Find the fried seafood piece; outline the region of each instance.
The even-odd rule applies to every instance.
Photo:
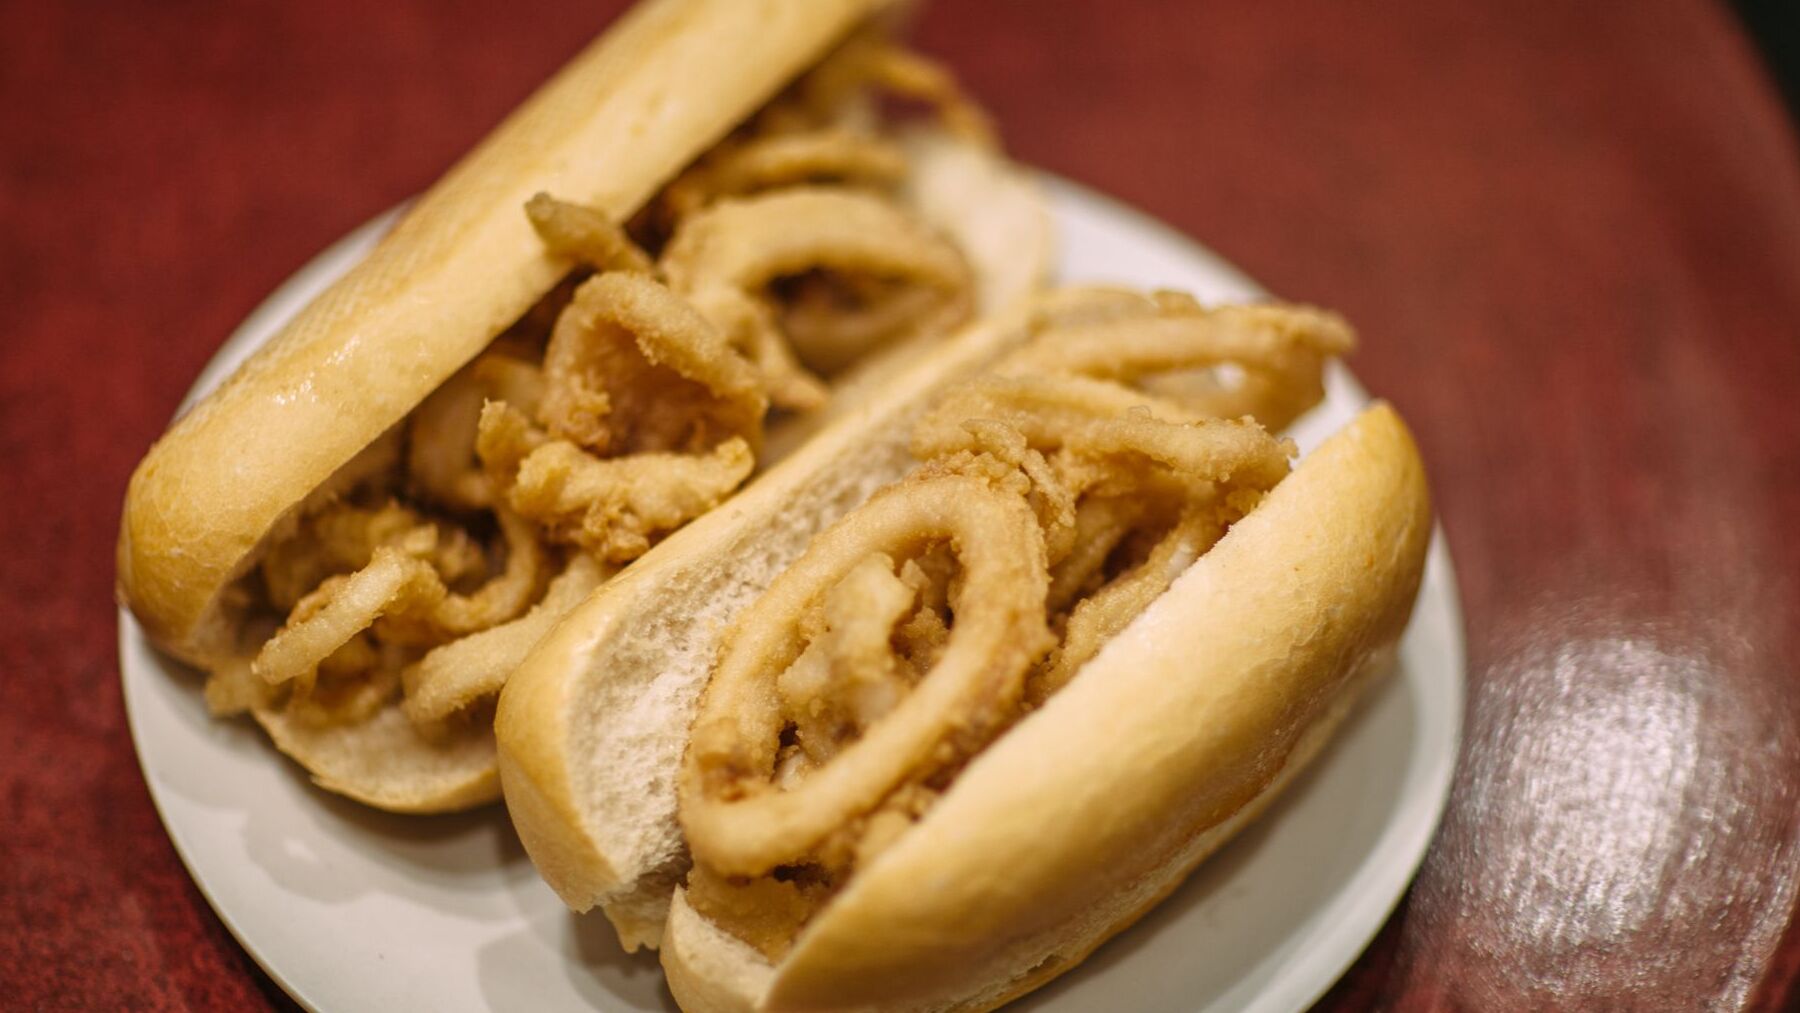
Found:
[[[545,356],[546,386],[538,414],[549,433],[600,455],[704,452],[729,436],[755,440],[767,405],[754,366],[729,344],[723,335],[683,299],[658,282],[637,273],[602,273],[581,285],[555,325]]]
[[[1348,352],[1354,347],[1354,332],[1338,314],[1301,305],[1261,304],[1203,307],[1187,295],[1165,292],[1093,319],[1061,321],[996,367],[1001,374],[1028,376],[1067,374],[1108,381],[1161,398],[1158,414],[1229,417],[1252,415],[1271,430],[1283,429],[1323,397],[1323,363]],[[1219,376],[1220,366],[1239,374],[1235,381]]]
[[[680,781],[679,813],[696,865],[687,885],[695,908],[775,960],[821,904],[921,816],[976,751],[1062,687],[1288,474],[1295,447],[1251,418],[1218,418],[1219,405],[1250,405],[1289,420],[1318,400],[1325,359],[1350,347],[1350,330],[1332,315],[1286,306],[1204,310],[1186,297],[1162,293],[1085,307],[1080,315],[1039,320],[1036,335],[988,375],[952,387],[914,424],[910,446],[921,465],[832,527],[737,620],[701,702]],[[1163,382],[1225,365],[1247,378],[1235,386]],[[1033,564],[1000,582],[979,552],[996,549]],[[945,519],[966,516],[964,528],[945,527]]]
[[[535,418],[507,402],[486,402],[477,423],[476,454],[511,509],[540,526],[552,541],[576,545],[611,563],[626,562],[647,550],[654,539],[717,505],[750,474],[767,404],[754,366],[690,305],[646,275],[614,272],[585,281],[559,319],[545,353],[545,387]]]
[[[419,725],[444,721],[500,691],[509,675],[547,630],[613,573],[614,568],[585,553],[575,553],[547,588],[542,598],[523,616],[433,648],[401,671],[406,716]]]
[[[271,686],[292,682],[303,696],[311,687],[321,666],[380,621],[379,640],[392,645],[430,645],[466,635],[511,619],[526,609],[542,588],[545,568],[544,552],[528,522],[504,508],[498,514],[508,551],[504,569],[469,594],[457,593],[447,588],[443,573],[432,564],[439,540],[435,525],[416,526],[392,542],[374,547],[367,564],[354,572],[327,578],[295,605],[282,628],[263,644],[251,665],[253,673]]]
[[[828,127],[796,133],[779,133],[735,141],[728,140],[671,183],[662,194],[663,211],[673,223],[723,198],[744,196],[795,186],[840,186],[884,192],[899,186],[908,171],[906,156],[898,144],[885,138],[843,129]]]
[[[268,601],[284,613],[290,612],[302,598],[329,577],[366,567],[377,546],[395,544],[426,522],[419,512],[392,499],[378,506],[366,507],[342,501],[332,501],[304,519],[294,535],[273,545],[257,568]],[[486,570],[487,560],[482,547],[459,528],[449,528],[433,541],[430,552],[433,564],[449,583],[457,583]]]
[[[877,35],[859,35],[849,40],[768,107],[755,121],[758,132],[779,133],[815,129],[825,126],[869,130],[882,119],[878,105],[881,99],[896,99],[925,106],[946,130],[964,141],[991,150],[999,145],[989,116],[962,89],[951,72],[940,63]]]
[[[659,260],[673,290],[703,306],[713,304],[720,289],[758,300],[773,310],[770,318],[807,368],[825,375],[842,369],[878,344],[920,331],[947,332],[968,317],[973,307],[973,276],[968,263],[953,244],[888,201],[869,194],[822,187],[799,187],[716,203],[682,221]]]
[[[528,413],[535,413],[544,395],[545,381],[541,367],[511,355],[489,352],[457,372],[415,410],[408,421],[407,469],[410,482],[422,497],[449,508],[470,511],[490,509],[494,503],[492,485],[474,452],[482,406],[489,401],[502,401]]]
[[[1041,376],[989,376],[959,386],[921,420],[914,431],[912,445],[915,457],[930,458],[978,447],[977,437],[962,424],[967,418],[999,421],[1017,430],[1031,448],[1054,454],[1062,476],[1080,492],[1100,486],[1121,468],[1153,464],[1194,481],[1217,482],[1230,475],[1247,483],[1272,485],[1287,473],[1292,442],[1275,438],[1253,419],[1182,418],[1186,413],[1176,409],[1176,422],[1157,417],[1142,396],[1112,384],[1075,377]]]
[[[532,197],[525,206],[527,217],[540,238],[551,252],[599,272],[614,271],[648,274],[654,272],[654,261],[630,237],[624,228],[603,212],[584,205],[559,200],[541,191]]]
[[[552,540],[579,546],[612,563],[628,562],[647,551],[655,539],[717,506],[752,473],[755,456],[743,437],[731,437],[704,454],[646,452],[602,460],[564,440],[545,442],[522,460],[508,494],[511,505],[540,524]]]
[[[725,875],[755,876],[806,858],[844,824],[875,810],[889,794],[923,770],[967,755],[999,730],[1023,691],[1026,672],[1049,645],[1042,604],[1049,577],[1035,518],[1024,501],[970,475],[937,475],[889,488],[816,538],[804,556],[739,617],[699,707],[681,777],[681,821],[696,859]],[[955,624],[937,662],[896,704],[860,689],[846,704],[842,732],[821,706],[832,688],[880,686],[889,676],[871,673],[862,659],[826,665],[838,673],[785,675],[821,637],[863,659],[883,624],[900,619],[909,598],[884,560],[871,564],[869,557],[910,558],[947,544],[958,568],[948,597]],[[798,777],[780,775],[785,739],[797,734],[797,717],[812,722],[808,738],[827,761]],[[855,717],[872,717],[883,714],[859,730]],[[875,605],[865,617],[858,603]]]

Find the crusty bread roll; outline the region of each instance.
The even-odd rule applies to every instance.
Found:
[[[746,1010],[976,1010],[998,1006],[1062,974],[1173,891],[1191,870],[1258,814],[1322,747],[1363,688],[1383,673],[1415,599],[1432,526],[1428,494],[1416,448],[1397,414],[1385,404],[1373,406],[1320,447],[1082,671],[1081,676],[976,758],[920,821],[827,905],[777,967],[676,900],[661,950],[671,989],[689,1012]]]
[[[575,910],[602,906],[627,947],[660,946],[675,994],[688,1009],[825,1008],[984,1008],[1043,983],[1143,912],[1262,806],[1325,741],[1360,687],[1375,675],[1411,613],[1430,530],[1430,506],[1417,453],[1394,411],[1378,405],[1310,457],[1047,704],[978,756],[919,822],[850,882],[807,926],[779,967],[687,907],[678,889],[691,861],[677,815],[677,781],[691,721],[731,624],[806,549],[809,539],[911,469],[908,430],[942,392],[1022,345],[1040,318],[1101,313],[1138,295],[1089,288],[1056,292],[992,318],[886,382],[726,507],[682,530],[570,616],[526,660],[503,691],[497,721],[501,777],[514,824],[542,875]]]
[[[293,531],[306,507],[352,485],[416,406],[569,274],[570,260],[550,253],[521,210],[531,196],[545,191],[624,221],[686,166],[885,4],[882,0],[646,0],[578,56],[417,201],[370,255],[304,309],[221,386],[173,424],[132,476],[117,551],[119,596],[162,650],[202,667],[244,650],[232,586],[255,565],[269,544]],[[497,797],[491,730],[479,719],[423,740],[392,707],[378,717],[347,728],[310,725],[269,709],[255,712],[281,750],[300,760],[323,786],[396,812],[456,809]],[[980,303],[992,306],[1039,283],[1050,252],[1047,214],[1030,179],[991,155],[924,129],[907,144],[911,167],[902,199],[961,246],[975,271]],[[770,438],[791,449],[811,422]]]
[[[908,470],[907,430],[933,392],[982,368],[1023,340],[1037,306],[1019,303],[968,330],[926,358],[892,370],[860,397],[843,399],[840,417],[723,507],[677,532],[548,634],[510,679],[496,715],[502,782],[513,823],[541,874],[571,908],[582,912],[601,904],[627,948],[658,945],[674,886],[685,870],[685,849],[676,820],[675,780],[694,707],[731,618],[804,550],[811,536]],[[1066,290],[1046,296],[1045,308],[1106,302],[1130,296],[1103,290]]]
[[[303,310],[213,393],[176,422],[131,477],[118,553],[120,592],[153,639],[176,656],[202,662],[233,635],[218,610],[220,591],[246,569],[256,547],[303,499],[396,423],[550,289],[569,268],[549,253],[520,210],[534,193],[549,191],[625,219],[671,177],[879,4],[869,0],[745,4],[730,0],[660,0],[640,6],[588,47],[422,196],[365,259]]]

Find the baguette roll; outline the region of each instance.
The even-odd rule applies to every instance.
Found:
[[[998,1007],[1067,971],[1177,888],[1190,871],[1260,813],[1321,749],[1363,691],[1385,672],[1416,595],[1432,523],[1428,495],[1416,448],[1396,412],[1378,403],[1317,449],[1044,706],[976,757],[922,819],[848,883],[803,930],[783,960],[772,962],[675,898],[661,956],[673,993],[689,1013],[742,1010],[974,1010]]]
[[[422,812],[466,808],[498,797],[491,723],[494,693],[518,657],[568,607],[667,532],[728,497],[751,470],[789,452],[834,409],[831,393],[937,342],[956,320],[1013,298],[1040,283],[1050,255],[1047,216],[1034,184],[979,137],[981,120],[937,71],[882,42],[880,0],[646,0],[588,47],[416,201],[366,258],[319,296],[154,445],[129,482],[117,553],[119,595],[160,649],[209,672],[208,702],[224,714],[247,709],[322,787],[388,810]],[[725,290],[709,275],[684,279],[671,259],[702,222],[778,202],[857,208],[910,252],[906,258],[806,248]],[[474,429],[484,401],[515,409],[480,425],[500,449],[460,445],[432,471],[421,406]],[[860,337],[821,385],[781,342],[854,324]],[[867,90],[907,89],[940,112],[934,122],[903,128],[884,122]],[[539,376],[544,344],[573,348],[566,384]],[[966,277],[967,289],[907,303],[905,283]],[[617,492],[616,481],[676,482],[693,477],[682,494]],[[556,336],[577,308],[601,351]],[[701,401],[737,406],[664,424],[663,415]],[[580,493],[591,486],[626,498],[603,517]],[[604,424],[630,410],[644,417],[636,435]],[[766,423],[769,403],[793,409]],[[844,309],[865,297],[879,312]]]
[[[540,872],[573,909],[603,908],[627,947],[659,946],[677,998],[688,1008],[984,1008],[1047,981],[1147,908],[1254,812],[1318,749],[1405,626],[1422,569],[1431,513],[1416,452],[1393,410],[1378,405],[1288,475],[1283,445],[1253,424],[1191,414],[1153,393],[1164,380],[1198,391],[1192,367],[1232,365],[1246,374],[1236,392],[1208,389],[1189,403],[1226,403],[1270,374],[1315,383],[1325,358],[1349,346],[1340,320],[1305,308],[1231,307],[1206,311],[1175,295],[1071,288],[992,317],[885,383],[723,509],[682,530],[577,610],[521,666],[502,695],[497,720],[502,782],[515,825]],[[962,703],[948,739],[916,750],[890,729],[943,699],[958,630],[989,629],[976,614],[1007,596],[984,590],[956,612],[948,643],[896,707],[862,726],[790,788],[726,787],[704,815],[689,796],[735,764],[768,765],[767,755],[733,749],[732,734],[753,736],[768,697],[719,684],[742,676],[741,652],[781,643],[769,601],[822,602],[834,593],[793,589],[797,580],[841,589],[863,570],[823,572],[811,556],[884,538],[895,490],[965,472],[1017,491],[1023,480],[988,459],[1008,452],[979,438],[995,420],[1031,429],[1033,415],[1008,412],[1030,400],[1053,414],[1082,415],[1085,440],[1153,430],[1174,442],[1141,452],[1165,457],[1177,484],[1226,513],[1198,555],[1148,556],[1169,574],[1146,606],[1095,626],[1059,587],[1083,536],[1047,521],[1036,580],[1047,571],[1061,645],[1022,679],[1015,663]],[[857,797],[832,764],[875,749],[870,739],[942,767]],[[848,806],[849,845],[794,813],[813,787]],[[794,883],[825,884],[769,936],[755,909]],[[864,853],[882,806],[912,787],[923,800]],[[797,643],[764,657],[780,697],[806,665]],[[995,641],[1042,655],[1044,631],[1026,622],[1015,637]],[[746,799],[776,815],[758,827],[721,813]],[[1030,509],[1053,518],[1057,502],[1033,478]],[[1039,383],[1029,373],[1056,361],[1077,374]],[[971,495],[931,491],[918,498],[955,507]],[[790,720],[776,766],[797,758]],[[1118,380],[1142,372],[1138,389],[1091,379],[1108,371]],[[1216,442],[1212,457],[1192,453],[1196,433]],[[705,885],[710,901],[695,905],[683,883]],[[941,455],[907,479],[919,450]],[[1075,630],[1102,630],[1086,653]],[[1016,452],[1026,477],[1043,468]],[[1015,782],[1034,794],[1006,799]]]

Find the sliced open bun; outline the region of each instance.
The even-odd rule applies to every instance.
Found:
[[[679,172],[886,3],[881,0],[790,0],[752,5],[726,0],[651,0],[639,6],[576,58],[419,199],[369,256],[304,309],[220,387],[179,419],[149,453],[130,481],[118,548],[119,594],[160,648],[200,666],[243,650],[230,587],[254,566],[270,543],[293,530],[306,504],[352,483],[360,454],[397,428],[410,411],[566,276],[570,263],[550,254],[521,209],[533,194],[547,192],[625,220]],[[310,724],[263,707],[255,715],[277,745],[331,790],[385,809],[420,812],[462,808],[498,797],[491,728],[478,720],[446,739],[413,735],[395,702],[367,722],[339,725]],[[1033,179],[992,152],[923,127],[906,140],[910,169],[902,199],[968,253],[983,308],[997,305],[1041,283],[1051,255],[1049,217]],[[797,447],[821,422],[805,416],[770,431],[765,459]],[[874,383],[889,366],[869,361],[846,375],[845,384]],[[895,363],[919,352],[913,346],[873,357]]]
[[[577,911],[601,904],[627,946],[658,945],[674,886],[686,870],[686,851],[676,819],[676,775],[695,705],[732,619],[803,552],[811,537],[914,466],[907,445],[912,424],[943,387],[979,371],[1029,338],[1037,319],[1097,312],[1109,305],[1142,303],[1142,295],[1103,289],[1067,289],[1018,305],[969,330],[850,403],[843,416],[723,508],[689,526],[633,565],[628,573],[569,616],[515,673],[501,699],[497,720],[503,786],[517,829],[547,882]]]
[[[1430,533],[1431,514],[1424,474],[1411,438],[1393,409],[1377,404],[1318,449],[1094,659],[1075,681],[977,757],[921,820],[831,899],[776,966],[678,901],[663,942],[663,960],[673,991],[687,1010],[955,1010],[992,1008],[1059,975],[1142,915],[1269,802],[1322,747],[1361,689],[1381,674],[1412,609]]]
[[[467,724],[450,740],[426,739],[413,732],[396,700],[368,723],[342,726],[310,726],[272,710],[258,710],[255,715],[280,750],[303,765],[323,787],[385,810],[405,812],[452,811],[500,798],[492,727],[484,722]],[[1037,183],[1019,169],[942,133],[919,131],[910,138],[909,153],[915,160],[915,179],[907,200],[931,223],[958,240],[974,261],[980,301],[985,308],[1021,298],[1043,280],[1052,248],[1049,219]],[[909,362],[934,351],[942,336],[923,335],[876,354],[834,384],[834,400],[821,411],[788,419],[770,431],[764,457],[775,461],[790,454],[839,415],[847,412]]]
[[[582,911],[601,904],[628,948],[659,943],[673,888],[685,870],[685,849],[676,820],[676,775],[696,700],[711,670],[728,622],[804,550],[812,535],[909,470],[908,429],[935,391],[981,368],[1025,339],[1038,305],[1020,302],[942,345],[933,355],[894,369],[861,397],[844,399],[840,417],[723,507],[687,526],[653,550],[549,633],[510,679],[496,714],[502,784],[514,824],[540,872],[570,907]],[[1046,295],[1047,306],[1074,306],[1136,297],[1103,290],[1066,290]]]
[[[304,309],[228,380],[173,425],[142,462],[130,482],[117,556],[120,594],[155,642],[175,655],[198,662],[232,646],[230,625],[220,614],[220,593],[248,567],[262,541],[305,497],[400,420],[541,297],[568,271],[568,264],[549,253],[520,210],[534,193],[551,192],[622,219],[879,5],[875,0],[820,0],[755,4],[726,0],[655,0],[640,5],[580,54],[419,199],[369,256]]]

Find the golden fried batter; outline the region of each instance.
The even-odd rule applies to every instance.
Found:
[[[774,960],[844,880],[903,835],[978,750],[1069,681],[1287,474],[1294,447],[1250,418],[1220,418],[1219,406],[1253,407],[1286,422],[1318,401],[1325,358],[1349,348],[1350,332],[1336,317],[1303,308],[1272,306],[1206,310],[1174,292],[1096,301],[1076,313],[1039,318],[1035,336],[985,376],[944,392],[910,434],[920,467],[827,530],[736,622],[699,708],[680,782],[680,817],[697,866],[688,883],[696,907]],[[1208,373],[1222,366],[1246,378],[1230,388]]]

